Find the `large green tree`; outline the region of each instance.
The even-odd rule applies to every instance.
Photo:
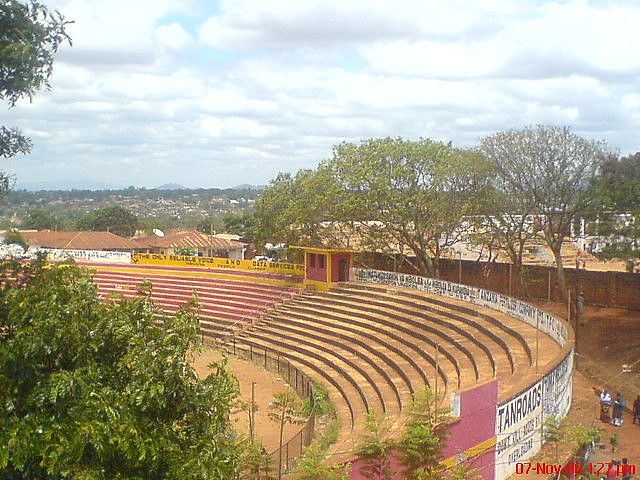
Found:
[[[475,213],[484,189],[487,165],[482,157],[473,152],[457,149],[448,144],[428,139],[414,141],[391,138],[364,141],[359,145],[348,143],[337,146],[329,164],[343,193],[341,217],[354,222],[363,247],[381,251],[389,248],[393,251],[406,252],[415,258],[414,266],[421,275],[439,276],[439,260],[443,252],[460,240],[464,217]]]
[[[117,235],[128,237],[133,236],[140,225],[137,216],[125,208],[117,205],[95,210],[85,215],[78,220],[77,227],[82,230],[101,231],[108,231]]]
[[[87,271],[67,265],[43,268],[37,265],[5,272],[4,277],[17,279],[12,286],[4,286],[0,292],[0,479],[14,480],[111,479],[234,479],[239,461],[239,449],[230,425],[229,411],[238,391],[237,383],[221,363],[213,365],[213,373],[204,379],[197,378],[189,357],[200,345],[199,326],[194,306],[190,305],[173,316],[161,317],[147,298],[117,302],[97,300],[96,290]]]
[[[606,156],[604,144],[584,138],[574,133],[567,127],[545,126],[540,125],[519,130],[510,130],[496,133],[481,140],[480,152],[492,163],[506,194],[520,196],[527,205],[533,205],[539,226],[546,242],[554,256],[557,268],[558,285],[562,293],[566,296],[566,284],[561,252],[562,244],[569,233],[570,225],[580,213],[586,211],[594,198],[586,194],[599,166]]]
[[[0,100],[8,101],[9,107],[13,107],[19,99],[27,97],[30,101],[37,91],[44,87],[49,88],[49,79],[53,70],[54,55],[63,43],[70,40],[65,30],[67,23],[59,12],[51,12],[36,0],[21,2],[14,0],[0,0]],[[0,126],[0,157],[8,158],[20,153],[27,154],[31,148],[31,141],[16,129]],[[5,174],[0,174],[0,194],[6,193],[10,186],[10,178]]]
[[[335,148],[331,159],[322,163],[314,170],[301,170],[296,175],[280,174],[261,195],[256,210],[260,240],[295,242],[364,249],[386,253],[403,253],[416,259],[411,264],[418,273],[435,276],[439,275],[439,259],[442,253],[460,239],[464,216],[475,213],[486,188],[487,162],[475,152],[460,150],[447,144],[427,139],[413,141],[396,138],[367,140],[359,144],[343,143]]]

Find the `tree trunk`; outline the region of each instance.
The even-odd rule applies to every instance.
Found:
[[[519,281],[520,282],[519,295],[525,299],[529,297],[527,280],[525,276],[525,271],[523,267],[523,257],[524,245],[525,241],[521,240],[519,244],[519,248],[517,254],[516,252],[514,267],[517,269]]]
[[[278,480],[281,480],[282,476],[282,455],[283,437],[283,433],[285,421],[285,418],[284,411],[281,418],[280,427],[279,450],[279,455],[278,476]]]
[[[416,254],[416,261],[418,269],[420,275],[430,277],[437,277],[437,271],[435,266],[427,251],[422,251],[418,250],[413,252]]]
[[[557,269],[557,276],[558,284],[561,294],[563,302],[567,300],[567,294],[565,273],[562,261],[561,252],[562,242],[558,245],[554,245],[554,248],[552,249]]]

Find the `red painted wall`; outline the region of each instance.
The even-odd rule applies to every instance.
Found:
[[[498,380],[494,380],[462,393],[460,400],[460,418],[450,425],[450,436],[445,445],[444,457],[449,458],[495,436],[495,428],[498,393]],[[484,480],[493,480],[495,476],[495,448],[491,449],[478,457],[470,464],[471,468],[476,468]]]
[[[350,260],[352,256],[349,254],[332,254],[331,259],[332,264],[331,271],[331,282],[339,282],[339,272],[340,274],[339,266],[340,260],[347,260],[347,281],[348,279],[348,271],[351,266]]]
[[[498,393],[498,382],[495,380],[461,393],[460,402],[460,417],[450,425],[450,435],[445,444],[444,453],[444,458],[448,458],[479,444],[484,441],[495,437],[496,410]],[[495,474],[495,448],[490,449],[474,459],[470,464],[484,480],[494,480]],[[352,464],[350,480],[370,480],[360,472],[361,463],[356,459]],[[400,470],[403,468],[394,457],[391,465],[393,470]],[[399,480],[400,476],[396,475],[393,480]]]
[[[306,278],[312,280],[326,282],[327,280],[328,267],[327,256],[322,254],[306,253],[307,257],[306,266]],[[324,268],[320,268],[320,256],[324,257]],[[315,266],[312,266],[312,254],[315,258]]]

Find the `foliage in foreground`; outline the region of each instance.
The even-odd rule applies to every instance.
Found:
[[[365,432],[355,450],[361,462],[360,473],[374,480],[388,480],[400,478],[407,480],[474,480],[478,478],[477,472],[465,463],[459,463],[448,468],[442,465],[444,442],[448,434],[448,411],[440,406],[437,397],[429,388],[425,388],[415,392],[411,407],[401,435],[399,439],[394,438],[391,425],[387,416],[378,417],[370,411],[365,422]],[[400,461],[401,467],[395,468],[393,464],[394,457]]]
[[[0,289],[0,479],[232,479],[237,471],[239,449],[229,422],[230,407],[238,391],[236,382],[221,363],[213,365],[213,373],[203,380],[198,379],[189,361],[190,352],[199,347],[198,323],[193,304],[157,325],[154,315],[155,309],[147,299],[100,303],[88,272],[71,265],[48,267],[33,265],[8,273],[21,284]]]

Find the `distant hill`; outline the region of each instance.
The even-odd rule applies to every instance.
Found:
[[[188,188],[182,185],[175,183],[169,183],[153,188],[156,190],[188,190]]]
[[[265,189],[267,185],[257,185],[245,184],[241,184],[230,188],[232,189],[230,190],[252,190],[261,191]]]

